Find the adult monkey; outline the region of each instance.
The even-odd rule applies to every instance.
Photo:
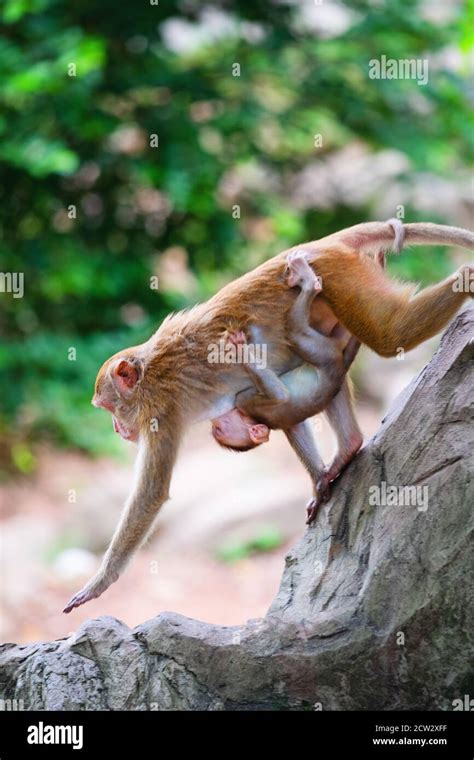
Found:
[[[243,366],[209,363],[209,348],[229,332],[244,330],[250,325],[259,325],[268,345],[271,368],[279,374],[298,365],[299,361],[287,344],[285,331],[286,317],[296,295],[285,283],[287,250],[225,287],[206,303],[168,317],[147,343],[118,352],[105,363],[98,374],[93,403],[112,412],[115,426],[123,436],[139,442],[135,484],[99,570],[87,585],[69,601],[65,612],[101,595],[119,576],[129,558],[146,537],[161,506],[167,498],[171,475],[183,430],[187,424],[196,420],[216,417],[233,407],[236,393],[250,386]],[[455,275],[415,295],[416,286],[393,283],[365,252],[379,253],[390,248],[395,233],[390,223],[370,223],[355,226],[304,246],[310,264],[323,283],[323,294],[314,301],[311,312],[312,326],[328,336],[341,322],[350,333],[382,356],[393,356],[401,346],[407,351],[434,335],[444,327],[471,293],[463,287],[454,287],[457,280],[474,275],[474,265],[463,265]],[[474,234],[458,228],[420,223],[405,225],[405,244],[443,244],[464,246],[474,250]]]

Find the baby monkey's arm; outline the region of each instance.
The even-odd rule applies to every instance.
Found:
[[[324,370],[325,374],[321,381],[331,382],[336,390],[340,386],[348,367],[353,360],[360,344],[356,339],[351,338],[343,351],[343,338],[325,336],[310,326],[311,307],[315,296],[322,291],[321,282],[309,265],[303,251],[298,250],[289,254],[287,260],[287,282],[289,287],[299,287],[299,292],[289,313],[287,323],[289,343],[294,352],[305,362]],[[259,394],[254,410],[263,402],[262,396],[272,403],[288,402],[291,406],[291,397],[286,387],[275,372],[252,361],[251,351],[244,366]],[[228,340],[236,346],[247,344],[246,334],[241,331],[228,336]],[[249,349],[260,340],[258,327],[248,327]],[[239,394],[239,399],[245,399],[245,411],[252,413],[247,401],[246,392]],[[314,413],[311,408],[315,400],[308,398],[308,417]]]
[[[306,362],[320,369],[318,386],[308,393],[306,405],[306,416],[311,417],[327,404],[328,416],[338,438],[339,452],[330,469],[326,472],[317,448],[310,421],[306,420],[295,425],[293,421],[297,415],[301,418],[302,397],[299,393],[296,410],[290,392],[275,372],[252,361],[249,350],[249,360],[244,366],[257,392],[247,391],[239,393],[238,406],[252,417],[263,419],[271,427],[283,428],[290,444],[312,479],[314,497],[307,506],[308,523],[315,519],[320,504],[328,497],[330,480],[337,476],[343,465],[353,456],[355,433],[359,433],[353,414],[345,376],[360,347],[359,341],[352,336],[344,347],[347,333],[326,337],[310,326],[310,313],[314,297],[321,291],[321,284],[308,263],[303,251],[296,251],[287,256],[288,270],[287,282],[290,287],[299,287],[299,292],[289,313],[287,325],[289,342],[293,350]],[[228,337],[231,343],[243,345],[247,342],[245,334],[240,332]],[[256,344],[260,338],[258,328],[249,327],[248,331],[250,342]]]
[[[307,362],[320,367],[320,387],[323,394],[325,386],[340,389],[336,396],[330,400],[326,408],[327,415],[337,437],[338,451],[329,469],[325,470],[316,448],[312,431],[308,420],[303,423],[306,427],[301,429],[297,426],[286,432],[289,441],[312,479],[314,496],[307,505],[308,524],[314,520],[321,504],[328,499],[331,481],[336,478],[345,466],[350,462],[362,443],[362,437],[353,412],[349,388],[345,376],[356,356],[361,344],[352,335],[342,351],[341,338],[324,336],[310,326],[310,313],[314,296],[321,291],[321,283],[309,265],[303,251],[295,251],[289,255],[287,261],[289,274],[287,280],[289,287],[300,286],[300,291],[288,318],[288,335],[290,343],[296,352]],[[316,399],[308,398],[308,417],[315,413],[311,406]]]
[[[259,366],[254,362],[245,362],[245,368],[258,393],[251,392],[248,396],[246,391],[239,393],[239,407],[252,417],[263,418],[271,425],[272,412],[281,405],[288,405],[291,414],[291,398],[288,390],[276,373],[269,369]],[[308,473],[312,482],[313,496],[307,506],[308,522],[315,517],[318,505],[322,502],[323,492],[322,486],[327,487],[324,478],[325,472],[324,463],[318,451],[311,424],[309,420],[305,420],[294,425],[289,425],[284,431],[290,444]],[[228,335],[228,340],[235,345],[243,345],[247,343],[246,337],[243,332]],[[256,332],[249,328],[249,337],[256,338]],[[282,412],[278,408],[277,415],[281,420]]]
[[[244,391],[239,393],[239,407],[242,406],[245,412],[252,415],[254,410],[261,407],[262,403],[279,404],[288,401],[289,397],[289,392],[283,383],[275,372],[267,367],[259,366],[257,362],[251,360],[251,355],[249,350],[249,361],[244,362],[244,367],[259,395],[255,395],[251,390],[251,395]],[[234,333],[229,333],[227,341],[236,346],[243,345],[248,345],[246,334],[242,330]],[[253,328],[249,327],[250,346],[255,345]],[[255,399],[255,403],[251,402]]]
[[[360,344],[355,338],[351,338],[343,351],[342,338],[324,336],[310,326],[310,318],[311,306],[315,296],[322,291],[321,284],[308,263],[303,251],[296,251],[288,255],[288,275],[287,280],[289,287],[299,286],[300,290],[288,315],[288,335],[290,345],[303,361],[321,369],[319,393],[314,392],[308,395],[308,417],[319,411],[320,401],[329,396],[332,389],[337,390],[341,385],[348,368],[354,359]],[[269,410],[277,404],[286,403],[288,419],[291,420],[291,409],[292,399],[286,387],[275,372],[252,361],[249,352],[249,361],[244,365],[247,373],[258,392],[258,396],[244,392],[239,395],[239,399],[248,414],[257,415],[269,414]],[[235,345],[241,345],[247,342],[245,333],[239,332],[229,336],[229,341]],[[251,326],[248,329],[250,344],[258,343],[259,331]],[[281,419],[276,426],[282,428]]]
[[[303,253],[297,251],[288,257],[288,267],[290,271],[288,285],[299,285],[301,290],[289,315],[288,324],[290,343],[305,361],[317,365],[321,370],[321,385],[330,384],[339,391],[328,403],[325,411],[328,419],[336,435],[338,448],[332,463],[319,479],[315,491],[315,498],[308,504],[308,522],[312,522],[316,517],[320,504],[329,498],[331,483],[352,460],[362,444],[363,439],[352,406],[352,401],[346,374],[357,354],[361,344],[355,337],[351,336],[342,352],[341,343],[336,337],[328,338],[320,334],[309,325],[310,313],[313,296],[314,281],[318,279],[309,265]],[[378,256],[378,263],[383,268],[385,264],[384,255],[382,251]],[[312,399],[308,399],[308,417],[312,414],[310,404]],[[305,459],[300,456],[302,463],[306,468]]]
[[[339,378],[339,384],[342,380],[341,373],[345,374],[355,358],[360,347],[360,342],[352,336],[342,350],[342,338],[324,336],[310,326],[311,307],[314,298],[322,289],[321,281],[314,273],[307,261],[304,252],[298,250],[289,254],[287,258],[288,272],[287,282],[290,287],[299,286],[300,291],[288,316],[288,335],[291,348],[306,362],[326,370],[336,372],[338,377],[334,377],[334,384]]]
[[[308,419],[293,425],[292,400],[289,391],[275,372],[252,361],[250,350],[248,360],[244,367],[258,393],[244,392],[239,395],[239,407],[252,417],[263,418],[272,427],[272,419],[279,423],[275,426],[282,427],[283,418],[288,417],[289,424],[284,426],[287,439],[310,476],[312,482],[314,495],[307,508],[308,520],[313,519],[323,496],[321,488],[325,471],[323,461],[318,451],[311,424]],[[322,379],[320,393],[323,394],[341,384],[345,373],[342,350],[335,339],[326,337],[311,328],[309,322],[311,305],[315,296],[321,291],[321,284],[306,261],[303,253],[296,252],[288,257],[288,283],[289,287],[300,286],[300,291],[290,312],[288,329],[291,346],[304,361],[327,368],[325,375]],[[247,343],[246,336],[242,331],[229,336],[229,341],[235,345],[241,345]],[[259,339],[259,331],[250,326],[248,332],[250,343],[257,343]],[[315,403],[314,394],[308,400],[308,416],[312,416],[314,410],[310,407]]]

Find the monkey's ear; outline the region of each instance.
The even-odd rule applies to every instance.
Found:
[[[270,431],[268,427],[264,424],[254,424],[249,429],[249,434],[252,441],[255,445],[259,445],[269,440]]]
[[[115,386],[119,393],[124,396],[127,396],[131,394],[141,379],[142,375],[142,366],[137,360],[133,361],[122,359],[116,363],[112,369],[112,378]]]

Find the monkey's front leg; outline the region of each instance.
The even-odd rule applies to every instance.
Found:
[[[323,461],[317,448],[311,424],[308,419],[284,431],[290,444],[308,473],[311,479],[313,487],[313,496],[307,505],[307,524],[313,522],[317,515],[320,507],[325,502],[325,494],[320,485],[324,477],[325,469]]]
[[[145,538],[151,527],[159,509],[167,499],[170,479],[179,441],[179,425],[174,429],[169,425],[155,434],[143,435],[139,443],[139,452],[137,460],[137,477],[136,486],[125,507],[109,547],[103,559],[100,569],[81,591],[74,595],[63,610],[66,613],[99,596],[113,583],[117,580],[126,563]]]
[[[353,411],[351,395],[348,383],[346,379],[338,393],[326,408],[325,412],[337,438],[338,450],[333,461],[322,477],[319,485],[320,489],[325,495],[325,501],[329,498],[330,489],[332,481],[336,479],[354,458],[362,445],[363,437]]]

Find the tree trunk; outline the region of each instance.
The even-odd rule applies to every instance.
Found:
[[[6,644],[0,648],[0,698],[23,700],[25,709],[82,710],[216,709],[453,710],[453,701],[474,692],[472,654],[474,563],[472,540],[474,421],[474,310],[463,311],[447,331],[433,360],[399,397],[377,433],[335,485],[332,499],[287,558],[280,590],[265,619],[230,628],[202,623],[167,612],[131,630],[113,617],[90,620],[68,639],[25,646]]]

